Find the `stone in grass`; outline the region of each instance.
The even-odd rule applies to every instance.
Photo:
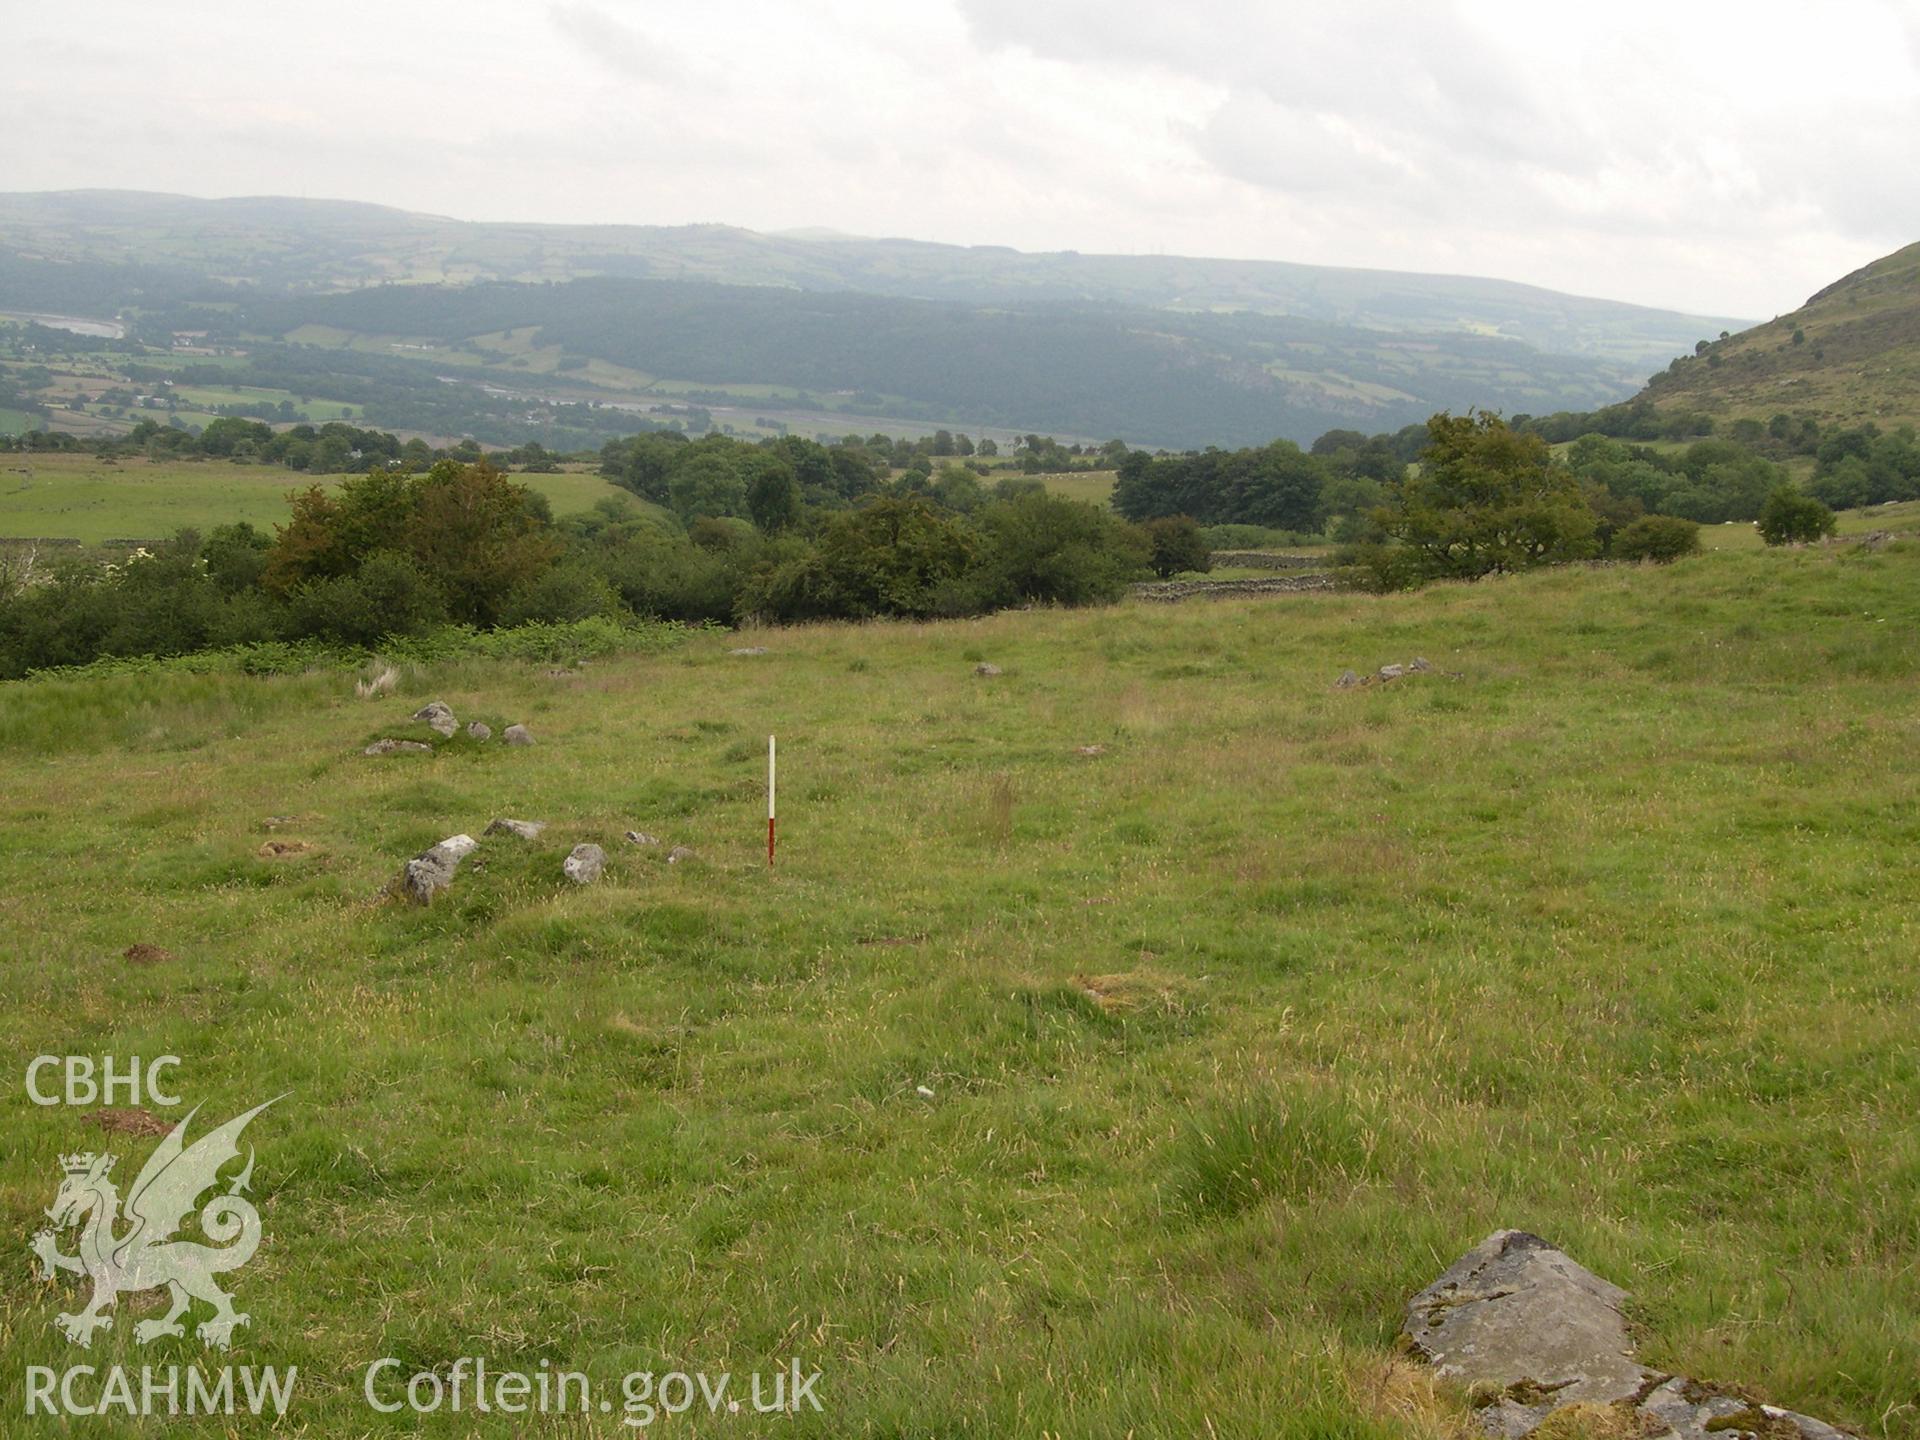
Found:
[[[635,830],[625,831],[623,838],[628,843],[640,846],[657,847],[662,843],[659,838],[648,833]]]
[[[483,743],[492,737],[492,729],[483,722],[475,720],[469,723],[466,728],[466,732],[470,738]]]
[[[1475,1395],[1478,1428],[1501,1440],[1521,1440],[1562,1409],[1570,1420],[1618,1415],[1617,1434],[1672,1436],[1679,1440],[1836,1440],[1840,1432],[1820,1420],[1728,1394],[1722,1389],[1650,1369],[1638,1362],[1622,1308],[1628,1296],[1537,1236],[1513,1229],[1492,1233],[1409,1303],[1404,1334],[1412,1350],[1432,1364],[1436,1373]],[[1584,1434],[1579,1425],[1560,1430],[1555,1433]]]
[[[546,822],[539,822],[508,818],[497,818],[492,820],[483,832],[483,835],[505,834],[529,841],[536,839],[546,827]]]
[[[521,724],[514,724],[507,727],[503,733],[504,742],[510,746],[528,746],[534,744],[534,738],[525,726]]]
[[[763,646],[732,648],[728,653],[733,656],[756,656],[768,654],[767,648]]]
[[[983,662],[975,666],[974,674],[985,677],[995,677],[1003,674],[1001,667],[987,662]]]
[[[591,884],[600,878],[604,869],[605,857],[603,849],[596,844],[586,843],[575,846],[563,863],[563,872],[566,878],[577,885]]]
[[[422,742],[386,738],[377,741],[365,748],[363,754],[369,756],[385,756],[402,753],[432,753],[432,745]]]
[[[1382,681],[1390,681],[1404,676],[1407,672],[1406,666],[1398,664],[1388,664],[1379,668],[1378,675]]]
[[[427,905],[453,882],[460,861],[476,849],[478,842],[467,834],[457,834],[436,844],[407,862],[398,881],[398,889],[412,904]]]
[[[1426,658],[1417,656],[1406,667],[1411,672],[1426,672],[1432,670],[1432,665]]]
[[[1359,687],[1363,682],[1356,672],[1351,669],[1343,671],[1335,683],[1335,688],[1342,689]]]
[[[444,738],[452,738],[457,728],[457,721],[451,709],[442,702],[436,700],[416,711],[411,718],[428,724],[431,729]]]
[[[697,858],[695,851],[685,846],[675,846],[669,853],[667,858],[669,864],[677,864],[683,861],[689,861]]]

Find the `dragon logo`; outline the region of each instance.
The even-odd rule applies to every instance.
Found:
[[[259,1213],[243,1195],[251,1179],[255,1157],[249,1145],[246,1166],[199,1213],[200,1230],[213,1244],[175,1237],[205,1192],[219,1183],[219,1170],[240,1156],[239,1138],[247,1125],[279,1096],[185,1145],[184,1135],[198,1105],[162,1140],[135,1179],[125,1201],[126,1231],[119,1234],[121,1197],[110,1177],[117,1156],[87,1153],[61,1156],[63,1179],[48,1217],[53,1225],[36,1235],[31,1246],[49,1280],[61,1269],[90,1278],[94,1294],[84,1311],[56,1316],[56,1326],[69,1340],[87,1348],[96,1332],[114,1324],[109,1313],[119,1294],[168,1287],[172,1303],[165,1317],[136,1324],[138,1342],[186,1335],[181,1319],[195,1299],[213,1305],[216,1314],[196,1327],[200,1341],[226,1350],[235,1327],[249,1323],[215,1279],[246,1264],[256,1252],[262,1235]],[[78,1254],[59,1253],[56,1231],[79,1225]]]

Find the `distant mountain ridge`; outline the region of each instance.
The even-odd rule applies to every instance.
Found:
[[[568,280],[593,275],[851,292],[971,304],[1046,302],[1117,304],[1190,312],[1254,312],[1390,331],[1501,336],[1552,354],[1584,356],[1630,370],[1635,381],[1703,338],[1746,323],[1570,295],[1503,280],[1313,266],[1284,262],[1065,252],[1031,253],[1000,247],[825,235],[817,230],[768,235],[724,225],[656,226],[469,222],[360,202],[264,197],[211,200],[144,192],[80,191],[0,194],[0,249],[37,258],[143,265],[288,290],[345,289],[369,284]]]
[[[1682,358],[1650,382],[1639,398],[1663,410],[1694,410],[1726,421],[1747,419],[1768,423],[1775,415],[1810,416],[1826,424],[1858,425],[1871,422],[1885,429],[1920,423],[1920,242],[1883,257],[1821,289],[1796,311],[1708,345],[1698,355]]]

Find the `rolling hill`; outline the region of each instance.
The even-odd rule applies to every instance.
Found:
[[[1577,297],[1494,280],[1182,257],[1058,254],[806,234],[766,235],[734,228],[483,224],[354,203],[269,198],[213,201],[133,192],[81,191],[0,196],[0,309],[119,318],[164,348],[170,331],[211,331],[287,371],[282,346],[310,373],[297,389],[381,409],[366,392],[365,359],[402,361],[422,383],[443,375],[534,398],[629,407],[698,403],[744,428],[767,423],[813,433],[911,424],[1025,430],[1174,447],[1309,439],[1333,427],[1391,431],[1445,407],[1539,413],[1589,409],[1627,398],[1647,373],[1706,336],[1738,323]],[[353,385],[327,383],[327,367],[354,374]]]
[[[1809,415],[1826,424],[1858,425],[1870,421],[1884,428],[1920,423],[1920,243],[1915,243],[1858,270],[1815,294],[1799,310],[1709,345],[1702,354],[1681,360],[1651,382],[1642,395],[1659,408],[1695,410],[1722,420],[1752,419],[1766,422],[1776,414]]]

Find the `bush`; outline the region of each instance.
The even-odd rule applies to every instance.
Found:
[[[290,639],[314,638],[352,645],[373,645],[391,636],[423,635],[447,620],[446,605],[437,588],[407,556],[391,552],[380,552],[368,557],[355,574],[306,582],[294,587],[287,596],[285,630]]]
[[[1644,516],[1629,523],[1615,532],[1609,553],[1617,559],[1666,563],[1701,550],[1699,526],[1690,520],[1669,516]]]
[[[508,627],[537,623],[569,622],[617,614],[621,608],[620,598],[604,577],[582,560],[574,559],[563,562],[514,588],[501,610],[500,623]]]
[[[1781,486],[1770,493],[1756,526],[1768,546],[1810,542],[1834,533],[1836,526],[1835,514],[1818,500],[1790,486]]]
[[[1204,572],[1211,568],[1210,550],[1200,527],[1188,516],[1171,516],[1149,520],[1140,527],[1149,548],[1149,566],[1159,578],[1164,579],[1186,571]]]

